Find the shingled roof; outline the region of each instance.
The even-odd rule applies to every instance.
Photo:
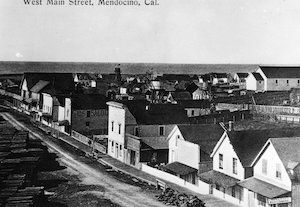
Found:
[[[244,167],[250,167],[252,163],[257,155],[269,138],[291,137],[300,136],[300,129],[298,128],[280,128],[282,129],[262,130],[258,130],[236,131],[231,131],[227,132],[230,142],[232,145],[239,159]]]
[[[209,154],[211,154],[215,146],[223,134],[224,133],[224,129],[218,124],[198,124],[196,125],[178,125],[178,127],[182,135],[185,140],[191,142],[200,146],[200,149]]]
[[[300,78],[300,67],[272,67],[266,66],[262,67],[262,65],[260,68],[266,76],[268,78]]]

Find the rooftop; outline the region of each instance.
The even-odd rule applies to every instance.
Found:
[[[271,138],[270,140],[274,147],[277,153],[285,167],[287,168],[288,166],[291,162],[295,162],[299,163],[300,161],[300,155],[299,151],[300,147],[300,137],[290,137],[286,138]]]
[[[252,73],[254,77],[257,81],[263,81],[264,80],[260,73]]]
[[[216,184],[228,188],[226,187],[230,187],[236,185],[239,181],[238,179],[234,178],[223,173],[217,171],[211,170],[212,171],[205,172],[199,175],[199,178],[202,180],[211,184]]]
[[[274,198],[287,193],[290,192],[286,190],[279,187],[266,182],[254,177],[252,177],[238,183],[239,185],[268,198]]]
[[[149,102],[145,100],[137,100],[135,101],[128,101],[120,102],[125,105],[136,120],[137,124],[148,125],[168,124],[172,124],[189,123],[188,118],[184,109],[180,106],[176,104],[152,104]]]
[[[249,74],[247,73],[237,73],[237,76],[240,78],[247,78]]]
[[[300,78],[300,67],[276,67],[266,66],[262,67],[261,65],[261,69],[268,78]]]
[[[178,125],[178,127],[182,135],[185,140],[191,142],[200,146],[200,149],[209,154],[211,154],[215,146],[223,134],[224,133],[224,129],[218,124],[196,124],[194,125]]]

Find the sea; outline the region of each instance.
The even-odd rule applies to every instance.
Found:
[[[0,61],[0,74],[22,74],[25,72],[35,72],[58,73],[94,73],[107,74],[114,73],[115,67],[120,67],[122,74],[144,74],[147,72],[152,72],[162,74],[204,74],[212,72],[234,73],[241,72],[253,72],[259,68],[259,65],[249,64],[178,64],[156,63],[119,63],[89,62],[37,62],[5,61]]]

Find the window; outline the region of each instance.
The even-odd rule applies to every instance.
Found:
[[[180,139],[180,136],[178,135],[177,134],[175,142],[175,146],[179,145],[178,144],[178,139]]]
[[[164,126],[159,126],[159,136],[164,136],[165,132],[163,131],[165,131]]]
[[[219,169],[223,169],[223,154],[219,154]]]
[[[232,197],[236,197],[236,190],[234,185],[232,188]]]
[[[139,136],[139,127],[135,126],[137,127],[134,127],[134,134],[135,136]]]
[[[67,117],[69,117],[69,109],[67,109]]]
[[[119,128],[118,129],[118,133],[121,134],[121,124],[118,124]]]
[[[289,80],[287,80],[287,87],[289,84]]]
[[[233,158],[233,174],[237,174],[237,159],[235,158]]]
[[[191,110],[191,115],[194,116],[194,110]]]
[[[267,161],[268,160],[264,159],[262,161],[262,172],[263,174],[267,174]]]
[[[112,141],[111,148],[111,152],[114,152],[114,141]]]
[[[114,131],[114,121],[112,121],[111,124],[111,131]]]
[[[120,157],[122,157],[122,145],[120,145]]]
[[[266,206],[266,198],[263,196],[259,194],[257,194],[258,205],[261,206]]]
[[[90,117],[91,114],[90,111],[87,111],[86,117]]]
[[[300,80],[297,81],[298,87],[300,84]]]
[[[281,168],[279,163],[277,163],[276,166],[276,178],[281,179]]]
[[[87,122],[85,123],[87,128],[88,127],[90,126],[90,122]]]
[[[278,85],[278,80],[275,80],[275,84]]]

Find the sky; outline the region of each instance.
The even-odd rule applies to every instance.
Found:
[[[92,0],[95,6],[80,6],[68,5],[68,0],[65,0],[66,5],[46,5],[47,0],[39,0],[44,4],[39,6],[25,5],[23,0],[0,0],[0,61],[37,61],[88,62],[122,62],[155,63],[230,64],[265,64],[300,65],[300,0],[158,0],[160,5],[152,6],[146,6],[143,0],[138,0],[142,6],[98,6],[98,0]]]

